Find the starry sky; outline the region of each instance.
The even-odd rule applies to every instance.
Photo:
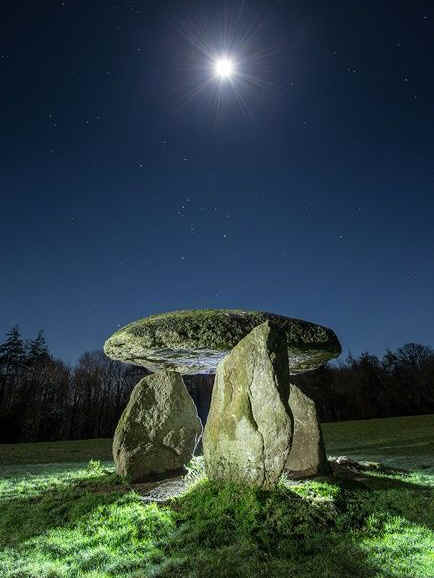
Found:
[[[1,254],[0,333],[18,324],[27,338],[44,328],[51,352],[71,364],[85,351],[101,348],[105,339],[121,325],[150,314],[184,308],[241,308],[270,311],[324,324],[335,330],[346,352],[369,351],[378,354],[411,341],[434,346],[434,141],[434,4],[430,1],[355,0],[235,1],[20,1],[2,4],[0,44],[0,195],[0,248]],[[212,60],[223,52],[235,58],[237,75],[224,83],[213,77]]]

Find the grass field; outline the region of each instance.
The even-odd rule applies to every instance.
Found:
[[[97,459],[101,461],[112,461],[112,439],[92,439],[90,440],[69,441],[61,442],[45,442],[13,444],[0,444],[0,467],[5,465],[34,464],[63,463],[68,462],[86,463],[91,459]]]
[[[15,578],[206,577],[302,577],[341,577],[430,578],[434,577],[434,495],[434,416],[409,417],[324,424],[324,436],[329,454],[376,461],[399,467],[408,467],[409,472],[377,471],[364,474],[365,481],[325,478],[293,485],[283,479],[272,493],[209,482],[199,469],[194,483],[187,491],[164,506],[142,502],[140,486],[131,486],[114,475],[110,440],[9,445],[0,445],[0,578]]]
[[[323,424],[322,428],[328,455],[347,455],[353,459],[379,461],[386,465],[400,468],[430,470],[434,475],[434,415],[424,415],[381,419],[349,421]]]

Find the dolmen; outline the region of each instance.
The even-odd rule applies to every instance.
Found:
[[[168,476],[180,471],[191,458],[202,434],[202,425],[193,401],[184,384],[182,374],[216,373],[209,414],[203,434],[203,450],[207,474],[210,479],[228,481],[269,489],[275,485],[282,474],[296,478],[328,473],[327,461],[314,401],[291,382],[291,375],[313,370],[340,354],[341,348],[334,331],[320,325],[271,313],[239,310],[186,310],[155,315],[133,322],[117,331],[105,342],[104,351],[111,358],[145,367],[152,372],[136,385],[116,429],[113,444],[113,454],[117,472],[134,481],[145,481],[157,476]]]

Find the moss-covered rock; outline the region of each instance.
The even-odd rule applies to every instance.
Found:
[[[254,329],[233,348],[229,355],[220,362],[218,366],[209,414],[204,433],[203,446],[207,474],[210,479],[223,480],[269,489],[275,485],[283,470],[291,445],[292,420],[288,404],[289,388],[288,354],[286,344],[285,332],[267,321]]]
[[[215,373],[218,362],[255,327],[268,320],[285,332],[288,351],[290,372],[295,374],[315,369],[330,359],[338,356],[341,352],[340,344],[334,332],[326,327],[301,320],[264,312],[236,310],[220,310],[192,310],[178,311],[155,315],[133,322],[115,332],[105,343],[104,351],[110,358],[136,364],[155,372],[168,367],[183,374]]]
[[[131,393],[130,399],[118,423],[113,440],[113,455],[118,475],[128,476],[131,481],[137,482],[152,479],[155,475],[167,474],[179,471],[191,458],[195,447],[202,433],[202,426],[195,405],[186,388],[180,374],[172,371],[163,371],[147,376],[139,381]]]

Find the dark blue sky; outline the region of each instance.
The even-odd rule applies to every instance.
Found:
[[[335,329],[346,351],[380,353],[410,341],[434,345],[433,287],[434,283],[434,79],[434,4],[429,1],[297,1],[237,2],[31,1],[4,2],[1,14],[0,55],[1,251],[0,330],[3,334],[17,322],[27,338],[44,328],[51,351],[70,363],[86,350],[97,349],[118,326],[149,314],[175,309],[224,307],[266,310],[325,324]],[[208,57],[227,49],[237,61],[238,75],[231,84],[212,80]]]

